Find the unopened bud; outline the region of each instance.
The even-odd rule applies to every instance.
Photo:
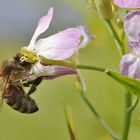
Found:
[[[111,2],[111,0],[94,0],[95,2],[98,13],[101,19],[105,20],[110,19],[113,17],[113,12]]]
[[[124,28],[123,27],[123,21],[122,20],[118,18],[117,20],[117,24],[120,29]]]

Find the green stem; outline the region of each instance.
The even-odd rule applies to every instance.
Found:
[[[132,106],[132,96],[131,94],[127,92],[125,95],[125,101],[124,116],[124,122],[123,127],[122,140],[127,140],[128,138],[129,131],[130,127],[131,121],[132,112],[136,106],[138,102],[138,100],[134,106]],[[121,41],[111,22],[110,20],[106,20],[105,23],[108,28],[110,32],[114,38],[116,45],[117,46],[121,56],[125,54],[124,45],[123,40]],[[130,109],[131,108],[133,109]]]
[[[98,67],[85,65],[78,65],[77,64],[76,69],[84,69],[93,70],[101,72],[105,72],[107,70],[104,68]]]
[[[132,105],[132,96],[128,91],[125,95],[125,109],[124,120],[124,124],[123,128],[124,126],[122,136],[122,140],[127,140],[128,138],[129,131],[131,122],[132,111],[127,109],[130,108]]]
[[[89,101],[85,95],[84,92],[80,92],[82,93],[80,94],[82,98],[90,109],[100,123],[106,130],[111,136],[114,140],[121,140],[119,138],[115,133],[107,124],[104,120],[98,113],[94,107]]]
[[[80,93],[81,96],[84,101],[95,116],[99,122],[103,127],[110,135],[114,140],[121,140],[119,138],[115,133],[108,125],[104,120],[99,114],[96,110],[95,108],[88,99],[85,94],[86,90],[86,86],[84,81],[80,73],[80,71],[78,71],[77,76],[77,81],[79,84],[79,86],[77,87],[81,87],[77,89],[79,89]]]
[[[120,54],[121,56],[125,54],[124,46],[119,37],[115,29],[114,30],[114,26],[112,24],[111,20],[104,20],[104,22],[110,32],[113,37],[119,52],[120,52]]]
[[[132,96],[128,91],[125,95],[125,102],[124,117],[123,131],[122,136],[122,140],[126,140],[128,139],[129,129],[130,129],[131,117],[133,111],[137,105],[138,104],[138,100],[137,98],[135,102],[132,106]],[[103,126],[111,135],[109,128],[110,129],[106,123],[104,121],[99,115],[96,111],[95,109],[88,100],[85,96],[84,94],[81,94],[83,99],[84,99],[86,103],[92,111]],[[93,70],[101,72],[106,72],[107,70],[108,69],[93,66],[81,65],[77,65],[77,67],[75,68],[80,69],[84,69]]]
[[[70,139],[72,140],[76,140],[75,129],[74,130],[73,119],[72,114],[70,106],[68,107],[66,107],[64,102],[62,102],[63,107],[66,120],[68,129],[69,131]]]
[[[127,110],[132,112],[136,107],[139,102],[139,98],[137,97],[136,99],[131,106],[132,107],[127,108],[129,109]]]

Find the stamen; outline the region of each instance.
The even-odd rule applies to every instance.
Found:
[[[35,52],[34,52],[27,50],[24,46],[22,49],[21,47],[21,52],[20,52],[23,56],[19,59],[23,62],[24,61],[29,63],[33,63],[33,64],[37,62],[38,60]]]

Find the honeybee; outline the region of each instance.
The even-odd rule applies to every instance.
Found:
[[[33,113],[39,110],[38,109],[36,102],[29,96],[35,91],[37,86],[41,83],[42,79],[41,77],[38,78],[33,81],[29,81],[25,83],[21,86],[21,82],[20,81],[27,77],[29,72],[32,65],[31,63],[25,62],[20,61],[21,55],[22,54],[18,54],[13,58],[9,59],[3,62],[0,68],[0,76],[2,79],[1,89],[2,97],[1,103],[4,99],[5,101],[5,102],[15,110],[20,112],[23,113]],[[31,87],[30,88],[28,92],[29,93],[25,93],[23,86],[27,87]]]
[[[5,100],[5,102],[15,110],[16,110],[22,113],[26,113],[28,114],[33,113],[39,110],[38,109],[36,102],[35,102],[30,96],[26,94],[22,87],[18,86],[19,85],[14,85],[10,83],[8,83],[6,87],[4,92],[3,97]]]

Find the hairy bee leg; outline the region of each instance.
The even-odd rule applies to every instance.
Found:
[[[40,77],[36,79],[32,82],[32,85],[29,91],[28,90],[28,95],[30,95],[34,92],[36,91],[38,85],[42,82],[43,78],[41,77]]]
[[[31,87],[30,89],[31,90],[29,90],[27,95],[30,95],[36,91],[37,88],[33,83]]]
[[[30,86],[33,82],[34,81],[30,81],[26,83],[22,83],[23,86],[26,87],[30,87]]]

